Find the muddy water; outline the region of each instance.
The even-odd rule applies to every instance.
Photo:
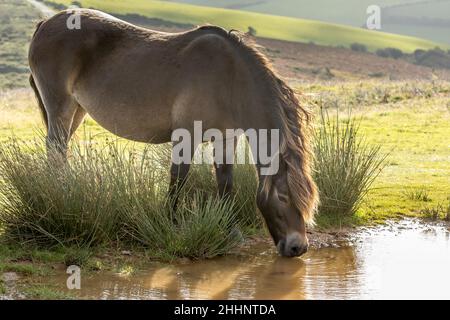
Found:
[[[279,258],[270,246],[266,245],[256,247],[251,255],[233,256],[200,262],[158,267],[130,276],[121,276],[116,274],[87,276],[82,278],[80,297],[107,299],[309,299],[418,298],[450,298],[450,247],[449,232],[444,226],[428,225],[412,220],[406,220],[374,229],[365,229],[358,233],[351,245],[338,248],[325,248],[308,252],[304,257],[296,259]],[[65,279],[61,276],[57,282],[65,284]]]

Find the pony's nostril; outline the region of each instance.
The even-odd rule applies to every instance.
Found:
[[[290,255],[293,256],[299,256],[307,252],[307,246],[306,246],[295,245],[290,248]]]
[[[301,249],[300,250],[300,246],[293,246],[292,248],[291,246],[291,250],[290,248],[292,254],[294,255],[298,255]]]

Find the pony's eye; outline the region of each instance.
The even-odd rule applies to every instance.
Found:
[[[289,201],[289,199],[287,195],[282,194],[278,194],[278,198],[281,202],[288,203]]]

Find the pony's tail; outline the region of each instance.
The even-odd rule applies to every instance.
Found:
[[[35,94],[42,117],[43,118],[46,129],[48,130],[48,120],[47,113],[40,94],[34,80],[33,76],[30,73],[29,81],[32,88]]]
[[[40,94],[32,74],[30,74],[29,81],[30,85],[32,88],[35,94],[41,113],[46,128],[48,131],[48,118],[47,113]],[[46,21],[42,20],[37,23],[35,30],[33,34],[33,38],[34,38],[42,24]]]

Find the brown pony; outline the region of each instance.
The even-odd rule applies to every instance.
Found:
[[[257,199],[257,203],[280,254],[287,256],[298,256],[307,251],[306,223],[312,222],[317,200],[316,187],[310,175],[311,158],[308,135],[309,113],[301,107],[292,89],[275,74],[266,58],[250,43],[240,36],[216,26],[204,26],[182,33],[164,33],[138,27],[96,10],[78,9],[61,12],[39,24],[30,45],[29,60],[31,71],[30,82],[38,98],[40,108],[47,126],[47,150],[59,152],[64,158],[69,140],[87,113],[104,128],[119,136],[136,141],[155,143],[170,142],[172,131],[181,128],[192,131],[194,121],[202,121],[203,129],[216,128],[223,131],[227,129],[278,129],[280,133],[279,170],[275,175],[268,176],[260,174],[261,162],[255,161],[260,178]],[[215,165],[220,194],[230,193],[232,186],[232,164]],[[189,163],[171,164],[171,187],[184,181],[189,169]],[[80,15],[80,29],[68,28],[67,20],[74,14]],[[192,153],[198,146],[193,144]]]

